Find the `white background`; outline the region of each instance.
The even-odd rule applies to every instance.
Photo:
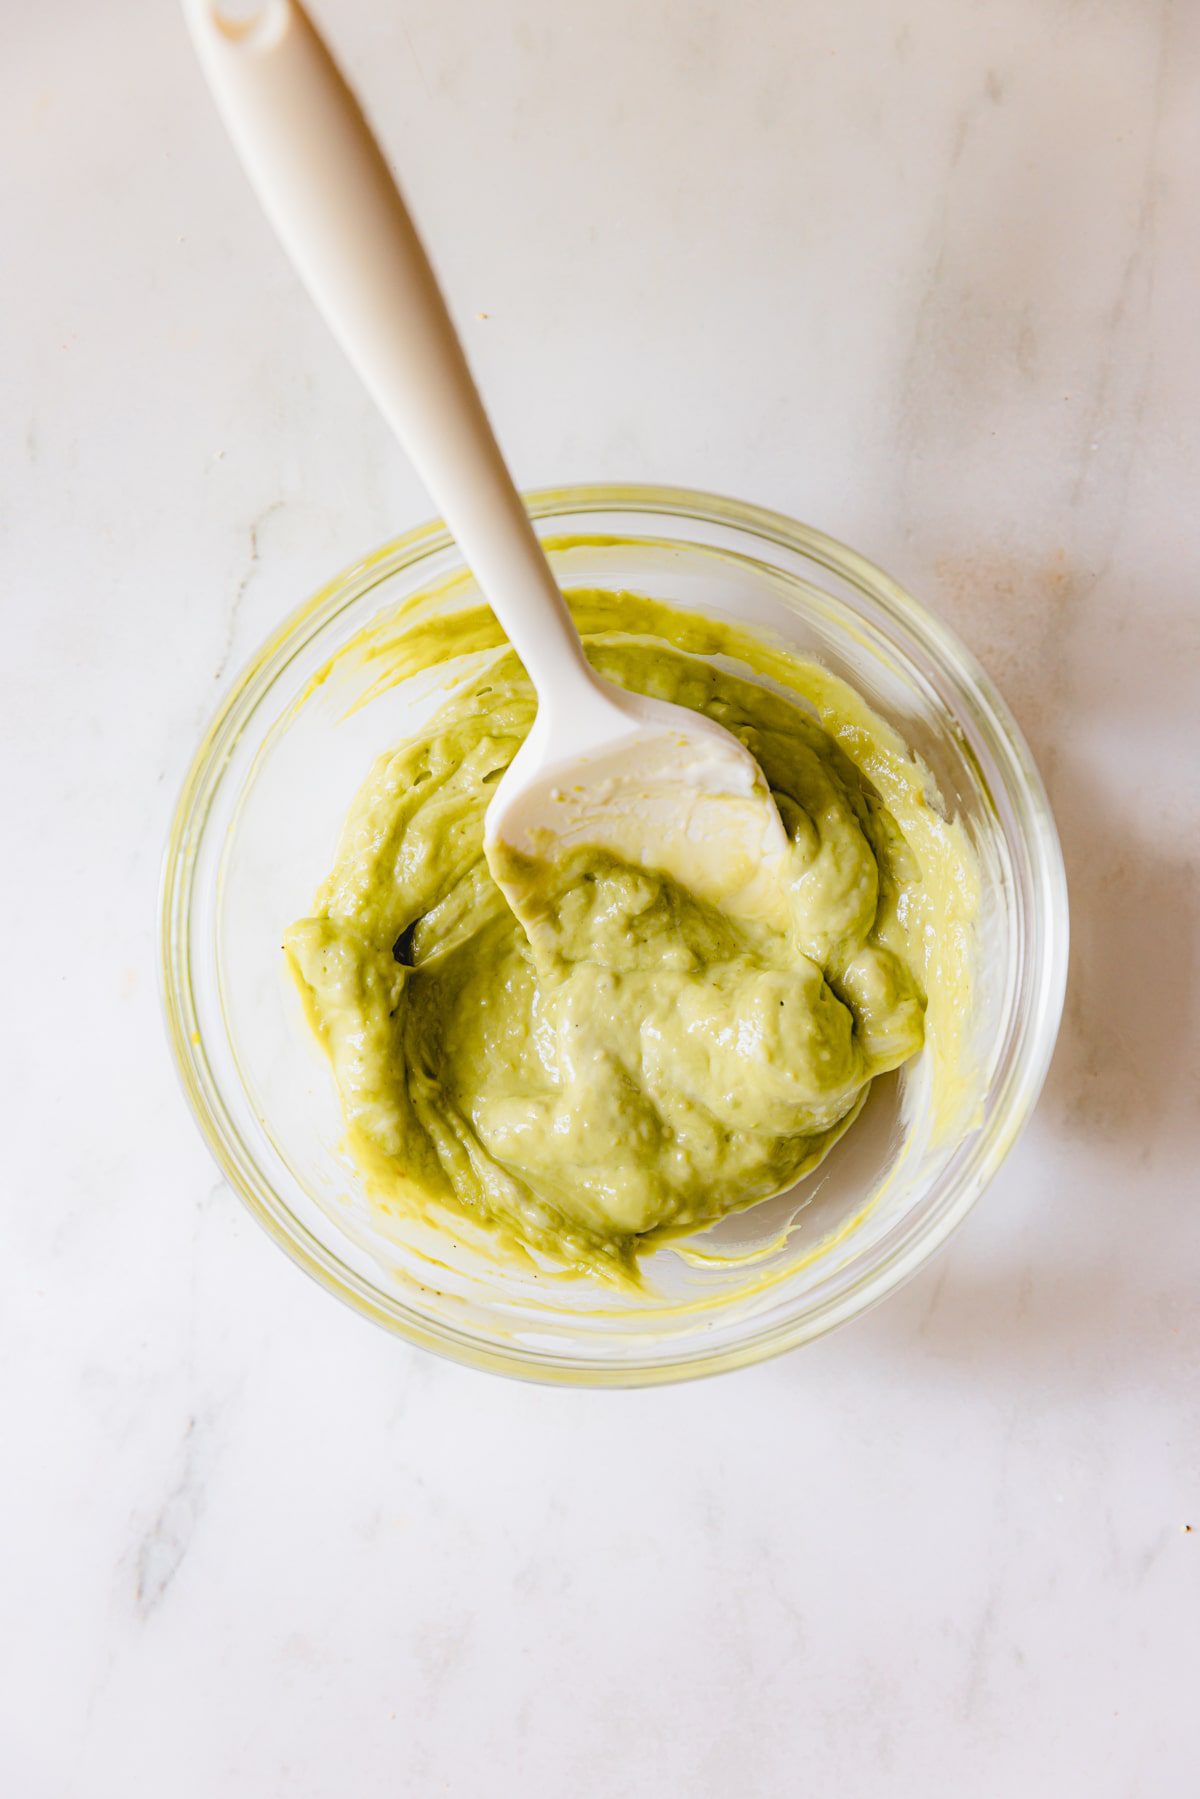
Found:
[[[223,140],[175,8],[158,0],[5,6],[0,101],[4,328],[2,385],[3,1251],[0,1257],[0,1790],[16,1799],[518,1796],[930,1795],[1190,1799],[1200,1783],[1200,1131],[1197,1102],[1198,283],[1200,10],[1136,0],[347,0],[321,9],[413,198],[521,482],[608,478],[692,483],[775,505],[858,545],[941,610],[988,664],[1027,731],[1055,797],[1072,881],[1074,953],[1064,1032],[1039,1114],[989,1195],[938,1261],[871,1317],[793,1357],[712,1383],[632,1395],[541,1391],[443,1365],[370,1328],[294,1271],[218,1179],[175,1087],[154,991],[155,886],[171,805],[204,723],[265,631],[329,574],[428,513],[426,501],[292,279]]]

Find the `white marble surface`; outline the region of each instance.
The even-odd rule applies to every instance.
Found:
[[[1064,1035],[1038,1117],[983,1205],[938,1262],[865,1322],[772,1366],[679,1390],[589,1396],[498,1382],[425,1357],[364,1324],[295,1272],[217,1178],[174,1085],[154,990],[155,885],[170,806],[201,727],[259,637],[317,581],[426,512],[425,501],[293,283],[222,140],[170,4],[10,6],[0,93],[5,312],[0,498],[3,511],[4,1161],[0,1325],[0,1790],[16,1799],[481,1795],[922,1795],[1183,1799],[1200,1791],[1200,1131],[1197,1106],[1198,242],[1200,10],[1182,0],[923,1],[347,0],[323,9],[414,195],[521,479],[662,478],[757,497],[857,543],[940,607],[995,673],[1040,755],[1059,811],[1073,888],[1075,949]]]

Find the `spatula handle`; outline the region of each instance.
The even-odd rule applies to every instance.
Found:
[[[184,0],[189,24],[218,107],[261,202],[309,292],[417,469],[544,702],[564,703],[589,671],[570,616],[501,454],[421,241],[361,109],[298,0],[266,0],[251,20],[224,17],[218,0]]]

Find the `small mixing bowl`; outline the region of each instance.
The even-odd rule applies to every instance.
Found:
[[[161,910],[162,979],[171,1040],[188,1099],[220,1167],[259,1221],[299,1265],[360,1312],[416,1343],[485,1369],[578,1385],[644,1385],[734,1368],[805,1342],[866,1310],[921,1266],[964,1217],[1013,1145],[1037,1098],[1051,1055],[1064,995],[1068,933],[1065,873],[1046,795],[1024,740],[991,683],[947,628],[877,568],[848,548],[781,515],[699,492],[599,486],[538,493],[527,502],[562,586],[633,591],[754,626],[849,680],[933,770],[946,810],[961,820],[982,864],[985,897],[968,1038],[974,1098],[949,1136],[930,1130],[919,1065],[877,1084],[862,1115],[807,1183],[646,1258],[647,1293],[623,1295],[587,1279],[563,1280],[491,1254],[487,1242],[448,1241],[421,1224],[386,1214],[368,1200],[345,1152],[330,1068],[307,1027],[279,945],[284,926],[305,912],[329,865],[347,806],[376,755],[408,735],[474,660],[374,691],[372,661],[346,648],[420,594],[428,611],[480,600],[447,532],[436,523],[409,533],[348,569],[293,614],[247,667],[201,745],[182,791],[166,855]]]

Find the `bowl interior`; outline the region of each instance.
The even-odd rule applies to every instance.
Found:
[[[418,533],[354,568],[289,621],[247,673],[203,746],[184,795],[166,872],[164,944],[168,1009],[190,1097],[228,1175],[287,1249],[342,1296],[414,1339],[485,1366],[600,1383],[668,1378],[754,1358],[817,1333],[863,1307],[920,1262],[963,1214],[1011,1141],[1040,1085],[1061,1002],[1061,867],[1045,800],[1018,734],[964,651],[869,564],[812,533],[720,501],[579,494],[541,501],[539,527],[562,586],[630,591],[755,627],[851,682],[931,768],[947,812],[961,819],[982,865],[984,894],[962,1118],[951,1132],[931,1130],[928,1055],[875,1087],[861,1118],[808,1181],[647,1259],[647,1294],[633,1297],[498,1258],[486,1239],[450,1238],[369,1202],[341,1146],[341,1123],[329,1066],[309,1030],[281,952],[281,930],[305,911],[330,864],[345,810],[376,755],[404,738],[480,665],[475,657],[381,687],[377,661],[362,651],[415,619],[480,600],[443,532]]]

